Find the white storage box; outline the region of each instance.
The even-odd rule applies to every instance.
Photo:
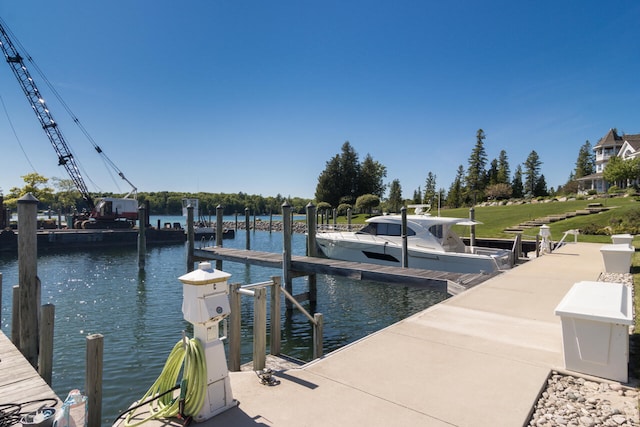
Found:
[[[611,236],[612,242],[614,244],[626,244],[630,246],[628,247],[632,247],[633,235],[629,234],[617,234]]]
[[[629,273],[631,267],[632,259],[635,249],[626,244],[611,244],[602,246],[600,249],[603,259],[605,272],[610,273]]]
[[[563,342],[564,365],[566,369],[617,381],[628,382],[629,326],[633,324],[632,300],[631,288],[619,283],[613,283],[582,281],[574,284],[555,309],[555,314],[561,317]]]

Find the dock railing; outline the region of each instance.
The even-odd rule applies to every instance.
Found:
[[[297,300],[281,286],[281,277],[275,276],[269,281],[243,285],[235,283],[229,285],[229,293],[231,313],[229,317],[229,363],[229,371],[241,371],[241,295],[247,295],[254,298],[253,329],[253,370],[257,371],[265,369],[266,359],[267,303],[267,288],[270,288],[271,303],[270,308],[270,354],[279,356],[281,349],[281,335],[280,316],[281,294],[302,312],[313,325],[313,359],[320,358],[323,354],[323,317],[322,313],[309,314]]]

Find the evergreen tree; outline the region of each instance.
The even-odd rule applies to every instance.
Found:
[[[525,184],[525,193],[531,196],[535,196],[536,185],[539,179],[540,175],[540,168],[542,163],[536,151],[532,150],[526,160],[524,164]]]
[[[516,198],[520,198],[524,197],[524,188],[522,178],[523,178],[521,165],[518,165],[514,174],[511,186],[512,188],[512,197]]]
[[[414,191],[414,194],[412,200],[414,204],[420,204],[422,201],[422,193],[420,187],[418,189]]]
[[[359,182],[357,192],[358,195],[367,194],[374,194],[381,198],[383,197],[386,187],[382,179],[387,176],[387,171],[385,166],[374,160],[370,154],[367,154],[360,167],[360,171]]]
[[[342,189],[339,185],[341,176],[340,169],[340,155],[336,155],[326,163],[325,169],[319,176],[315,194],[315,200],[318,202],[326,202],[333,206],[338,206],[342,193]]]
[[[448,194],[446,198],[446,202],[448,207],[455,208],[462,206],[463,202],[464,194],[463,179],[464,181],[464,169],[462,165],[459,165],[456,176],[453,182],[450,187]]]
[[[393,212],[399,212],[403,204],[402,193],[400,182],[398,179],[394,179],[391,183],[389,187],[389,196],[388,203],[389,209]]]
[[[490,168],[487,172],[487,176],[485,188],[489,185],[494,185],[498,183],[498,161],[497,159],[493,159],[490,164]]]
[[[357,153],[347,140],[342,146],[340,160],[340,173],[338,185],[340,189],[340,197],[346,197],[350,199],[350,203],[354,203],[358,196],[366,193],[361,193],[358,189],[360,182],[360,173],[361,169]],[[337,206],[337,204],[332,204],[333,207]]]
[[[486,137],[483,130],[479,129],[476,136],[476,144],[469,158],[468,162],[469,166],[467,170],[467,174],[466,183],[467,189],[471,194],[474,203],[478,200],[482,198],[482,191],[484,190],[486,173],[485,169],[487,160],[486,152],[484,146],[484,140]]]
[[[510,177],[510,169],[507,155],[505,150],[501,150],[498,160],[498,164],[497,183],[503,183],[508,184]]]
[[[353,205],[358,197],[365,194],[372,194],[381,198],[386,188],[382,180],[386,175],[386,167],[372,158],[369,153],[362,164],[358,162],[358,155],[348,141],[343,144],[341,152],[326,163],[325,170],[319,175],[315,196],[317,202],[326,202],[335,207],[344,203]]]
[[[595,173],[596,168],[595,161],[595,155],[593,151],[592,146],[588,140],[580,147],[578,157],[576,161],[576,165],[574,179],[581,178]]]
[[[544,175],[542,174],[536,182],[534,192],[533,194],[535,197],[544,196],[542,197],[550,195],[547,189],[546,181]]]
[[[433,205],[433,201],[436,194],[436,175],[429,171],[425,183],[425,187],[424,194],[423,203]]]

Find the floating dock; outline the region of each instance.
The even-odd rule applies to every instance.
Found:
[[[291,256],[291,268],[293,275],[326,274],[347,277],[353,279],[374,281],[404,286],[428,287],[445,291],[451,295],[455,295],[488,279],[500,273],[498,272],[489,274],[477,273],[456,273],[422,269],[383,266],[374,264],[342,261],[317,257]],[[273,268],[282,268],[282,255],[276,253],[248,250],[232,249],[212,246],[194,250],[194,257],[198,260],[216,260],[236,262]]]

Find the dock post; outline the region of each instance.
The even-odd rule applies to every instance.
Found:
[[[0,272],[0,314],[2,311],[2,288],[3,284],[2,272]]]
[[[333,228],[336,229],[337,223],[337,208],[333,208],[332,210]]]
[[[321,358],[323,355],[323,317],[322,313],[315,313],[314,316],[313,341],[313,358],[316,359]]]
[[[280,290],[281,282],[281,277],[277,276],[272,277],[273,284],[271,287],[270,326],[270,353],[273,355],[279,355],[281,351],[281,316],[280,318],[281,294]]]
[[[229,324],[229,352],[228,369],[235,372],[240,371],[241,361],[241,296],[238,291],[241,286],[239,283],[231,283],[229,287],[230,313],[228,320]]]
[[[37,276],[37,207],[38,199],[30,192],[18,200],[18,219],[19,223],[18,246],[19,279],[20,293],[19,305],[20,331],[20,345],[19,349],[32,366],[37,367],[38,351],[38,319],[40,303],[40,297],[39,282]]]
[[[316,233],[317,229],[316,222],[316,206],[311,202],[306,206],[307,222],[307,256],[312,257],[318,257],[317,248]],[[314,273],[309,275],[309,299],[310,303],[315,303],[317,300],[317,275]]]
[[[256,210],[254,210],[253,215],[253,230],[254,234],[256,230],[256,219],[257,213],[256,215]]]
[[[14,285],[12,289],[12,317],[11,338],[12,342],[16,348],[20,348],[20,312],[19,314],[20,289],[19,285]]]
[[[262,287],[254,289],[254,312],[253,335],[253,370],[257,371],[265,369],[266,357],[266,289]]]
[[[250,212],[248,207],[246,207],[245,210],[245,221],[246,241],[246,250],[250,250],[250,232],[249,234],[250,228]]]
[[[223,213],[224,209],[221,205],[217,205],[216,208],[216,246],[223,247]],[[216,260],[216,269],[222,270],[222,260]]]
[[[348,209],[347,207],[347,217],[348,231],[351,231],[352,221],[352,210],[350,206]]]
[[[270,209],[269,216],[269,233],[271,234],[273,226],[273,214],[271,210]]]
[[[102,415],[102,388],[103,366],[103,335],[99,334],[92,334],[87,337],[85,387],[85,391],[87,394],[87,404],[88,408],[87,413],[87,427],[100,427]]]
[[[144,204],[141,204],[138,209],[138,229],[138,266],[139,270],[144,270],[146,261],[146,237],[147,221],[146,208]]]
[[[187,250],[187,273],[194,270],[194,241],[195,237],[194,224],[194,208],[190,202],[187,208],[187,241],[188,245]]]
[[[401,223],[402,245],[402,264],[403,268],[408,268],[408,244],[407,237],[407,209],[404,205],[401,209]]]
[[[471,247],[475,246],[476,242],[475,226],[473,223],[470,227],[470,245]],[[470,219],[472,223],[475,221],[475,210],[473,206],[470,209]]]
[[[41,307],[40,324],[39,350],[38,363],[38,373],[50,387],[52,384],[53,350],[54,319],[55,317],[55,306],[52,304],[46,304]]]
[[[292,241],[291,232],[291,214],[290,216],[291,207],[286,200],[282,205],[283,233],[283,261],[282,265],[284,288],[289,294],[293,294],[292,289],[292,281],[290,268],[291,266],[291,239]],[[287,310],[292,310],[293,307],[291,302],[287,299],[285,303]]]
[[[235,216],[235,227],[234,231],[236,231],[237,233],[238,227],[238,213],[236,210],[234,214]]]

